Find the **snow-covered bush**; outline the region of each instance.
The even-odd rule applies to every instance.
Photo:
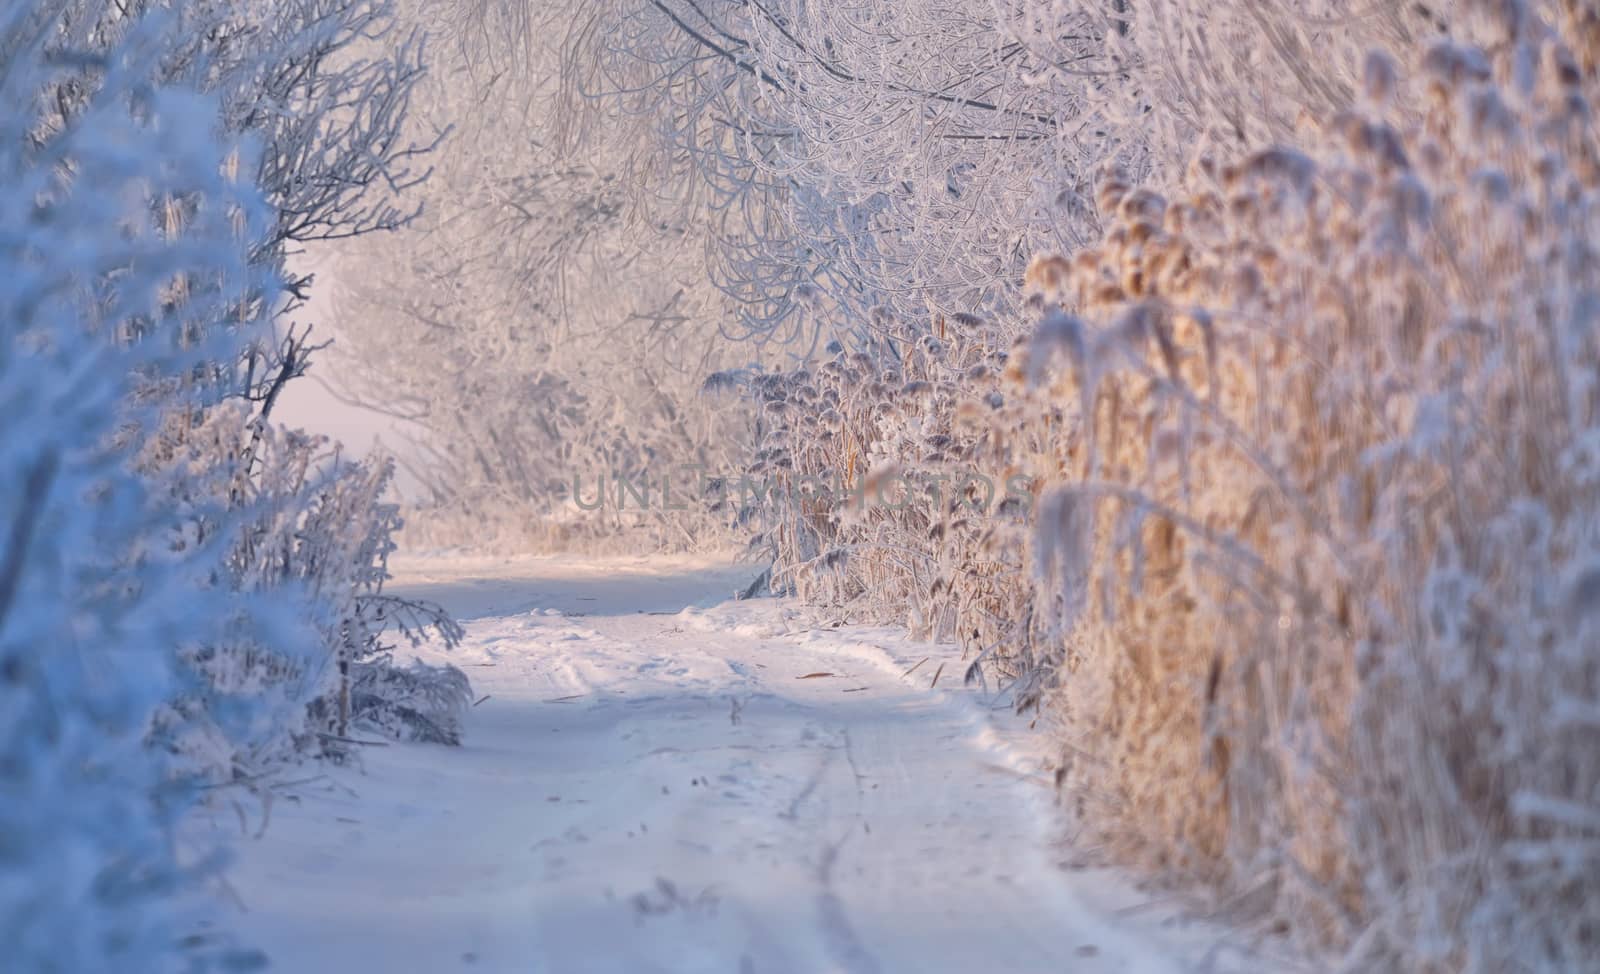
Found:
[[[391,669],[389,632],[415,643],[431,632],[453,646],[461,631],[436,605],[393,598],[382,591],[400,522],[397,505],[383,498],[393,473],[386,457],[357,462],[345,459],[323,439],[253,421],[247,402],[231,400],[201,413],[170,416],[157,450],[145,451],[140,468],[167,487],[168,502],[189,520],[188,530],[203,536],[225,530],[232,540],[212,587],[282,603],[317,632],[319,652],[299,659],[258,643],[207,645],[191,657],[192,666],[205,675],[205,694],[173,701],[172,714],[184,718],[182,749],[192,770],[216,781],[254,781],[273,766],[302,754],[339,753],[352,725],[368,724],[399,736],[458,743],[456,721],[469,700],[464,676],[452,668],[395,670],[392,680],[379,672]],[[247,700],[254,727],[245,735],[227,735],[216,722],[218,700]],[[415,689],[400,686],[421,681],[446,689],[420,704]],[[354,694],[357,682],[396,690],[391,699],[376,691]]]
[[[159,969],[175,941],[150,906],[179,879],[168,826],[183,793],[147,740],[157,707],[198,683],[183,654],[228,639],[269,643],[288,659],[312,652],[315,635],[269,604],[229,590],[198,598],[226,557],[228,536],[186,537],[184,522],[155,487],[129,469],[127,456],[159,421],[151,387],[181,388],[200,365],[228,357],[264,323],[259,299],[275,282],[248,262],[248,244],[270,224],[270,210],[250,186],[233,178],[251,149],[217,137],[215,98],[158,82],[174,19],[164,16],[130,17],[113,42],[85,51],[63,43],[57,8],[17,4],[0,23],[0,224],[0,321],[5,349],[0,354],[0,451],[9,484],[0,494],[0,725],[0,925],[8,970],[93,972]],[[68,96],[76,105],[66,118],[51,113]]]
[[[285,294],[306,283],[286,280],[283,264],[291,243],[317,230],[380,229],[396,211],[359,205],[363,185],[389,175],[397,155],[384,128],[403,106],[406,71],[374,74],[401,82],[349,88],[324,60],[367,28],[375,3],[117,4],[92,1],[10,5],[0,20],[0,330],[0,454],[12,483],[0,496],[0,924],[7,970],[92,972],[173,969],[230,960],[225,951],[192,941],[181,950],[157,903],[210,861],[178,867],[172,830],[200,775],[220,784],[261,774],[274,761],[340,736],[354,718],[386,726],[420,717],[418,736],[450,737],[466,691],[460,674],[401,671],[351,712],[349,686],[383,680],[384,630],[456,629],[432,608],[393,601],[380,592],[397,512],[381,501],[387,465],[325,464],[312,441],[272,429],[269,412],[283,384],[304,371],[305,331],[273,334]]]
[[[392,194],[416,181],[409,162],[422,148],[399,137],[410,93],[421,73],[416,35],[397,36],[389,4],[369,0],[264,0],[258,3],[191,2],[162,10],[161,53],[152,68],[152,82],[204,91],[213,106],[202,124],[222,137],[245,137],[261,151],[229,160],[232,174],[259,187],[267,216],[234,240],[252,274],[271,283],[246,290],[238,308],[197,320],[195,328],[212,342],[190,371],[148,375],[132,392],[146,412],[138,436],[123,439],[134,467],[182,520],[184,542],[229,545],[223,570],[207,576],[208,597],[242,593],[283,608],[321,634],[322,652],[309,659],[251,639],[211,641],[190,650],[188,658],[204,681],[168,703],[161,722],[186,757],[185,768],[218,782],[255,780],[272,764],[342,735],[349,708],[325,703],[346,693],[351,667],[383,658],[379,634],[389,619],[369,606],[381,597],[385,556],[400,522],[380,497],[389,476],[386,465],[331,461],[316,441],[274,429],[271,412],[286,384],[302,375],[320,346],[293,320],[311,280],[286,266],[299,245],[393,229],[408,219]],[[131,18],[119,6],[88,1],[64,8],[49,44],[90,59],[116,42]],[[47,132],[75,123],[86,81],[73,75],[40,102],[40,127]],[[416,606],[447,638],[454,626],[434,607]],[[181,226],[188,217],[182,200],[161,215],[168,225]],[[392,43],[374,56],[366,49]]]

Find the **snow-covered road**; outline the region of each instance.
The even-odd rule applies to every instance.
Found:
[[[467,625],[468,641],[449,657],[472,677],[477,697],[461,749],[409,744],[363,750],[360,767],[320,776],[274,802],[264,834],[244,841],[228,882],[242,907],[234,927],[285,972],[711,972],[771,974],[1019,971],[1152,972],[1208,969],[1218,954],[1213,936],[1172,928],[1111,873],[1061,869],[1049,816],[1051,783],[1026,750],[1027,735],[961,685],[958,649],[907,643],[889,631],[829,627],[825,614],[780,600],[726,601],[755,571],[695,560],[554,560],[434,561],[411,565],[396,588],[441,601]],[[216,813],[213,828],[239,830],[236,818]]]

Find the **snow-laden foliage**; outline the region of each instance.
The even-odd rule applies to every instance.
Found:
[[[171,830],[200,783],[257,782],[282,760],[327,749],[353,720],[446,739],[468,694],[460,673],[405,670],[352,709],[350,685],[382,681],[389,650],[383,632],[459,631],[433,607],[390,600],[380,592],[398,512],[382,500],[388,465],[325,462],[315,441],[274,429],[269,412],[284,384],[302,373],[309,347],[304,329],[273,334],[286,297],[306,284],[283,273],[290,245],[314,233],[378,229],[402,218],[391,206],[361,203],[368,183],[393,176],[407,150],[392,139],[413,67],[333,67],[334,56],[382,21],[382,4],[301,0],[254,4],[104,4],[91,1],[8,5],[0,20],[0,328],[1,451],[12,484],[0,494],[0,833],[0,919],[6,970],[91,972],[173,969],[249,959],[189,938],[165,924],[159,900],[210,867],[209,857],[179,869]]]
[[[0,494],[0,715],[0,835],[0,915],[9,970],[93,972],[155,969],[173,942],[149,906],[178,879],[168,828],[182,792],[146,739],[155,709],[182,692],[209,692],[185,657],[224,641],[269,643],[287,660],[311,655],[315,635],[270,603],[227,589],[198,599],[227,555],[228,537],[184,537],[185,522],[151,483],[127,469],[127,443],[155,422],[152,403],[134,398],[162,376],[177,379],[234,348],[264,321],[248,310],[273,281],[248,263],[247,244],[270,223],[270,210],[249,185],[233,179],[250,148],[215,138],[216,99],[156,82],[173,20],[153,15],[128,23],[122,39],[76,58],[58,45],[52,11],[12,4],[0,25],[0,148],[0,250],[7,271],[0,282],[0,383],[5,404],[0,444],[9,485]],[[49,125],[47,97],[70,87],[79,101],[70,117]]]
[[[724,334],[800,359],[834,338],[849,344],[871,336],[870,311],[883,307],[925,329],[935,314],[976,313],[1003,323],[1020,309],[1019,279],[1031,254],[1086,246],[1104,230],[1092,198],[1094,173],[1108,162],[1138,180],[1178,176],[1197,142],[1214,142],[1231,151],[1286,137],[1351,104],[1361,85],[1361,56],[1373,44],[1409,45],[1466,19],[1468,4],[1406,4],[1354,11],[1344,2],[1192,4],[1186,0],[922,0],[865,4],[820,0],[625,0],[604,4],[499,2],[452,5],[451,21],[470,41],[461,79],[504,125],[506,104],[524,105],[529,86],[549,109],[533,132],[532,151],[513,138],[485,153],[530,181],[547,182],[547,147],[574,149],[581,169],[603,157],[607,205],[634,245],[651,251],[691,245],[711,282],[731,301],[718,324]],[[605,334],[626,346],[639,330],[613,316]],[[574,249],[552,233],[536,259],[545,263]],[[1581,3],[1547,0],[1551,17]],[[637,279],[655,280],[646,264]]]
[[[711,278],[737,304],[730,334],[814,350],[811,339],[869,334],[869,310],[880,306],[926,325],[934,313],[976,312],[999,320],[1018,309],[1017,282],[1032,252],[1085,246],[1101,232],[1101,216],[1092,204],[1094,171],[1109,162],[1140,178],[1179,169],[1197,138],[1238,146],[1292,134],[1300,120],[1345,107],[1359,84],[1359,55],[1373,42],[1412,38],[1453,17],[1453,9],[1410,5],[1353,14],[1341,0],[1314,0],[1289,7],[1255,3],[1196,5],[1183,0],[918,0],[868,4],[809,0],[633,0],[577,7],[582,16],[549,15],[550,6],[504,0],[488,9],[521,13],[532,31],[563,44],[561,94],[571,116],[596,113],[627,132],[647,164],[619,187],[635,214],[672,208],[708,228]],[[652,223],[634,218],[635,231],[649,234]]]
[[[1030,486],[1003,465],[988,469],[975,463],[991,414],[1004,406],[998,387],[1006,356],[985,344],[986,321],[968,313],[938,318],[929,336],[882,308],[872,314],[874,330],[884,337],[867,351],[851,352],[836,344],[820,363],[788,373],[760,375],[749,382],[764,432],[748,472],[768,491],[755,544],[767,547],[777,563],[773,587],[854,608],[865,619],[885,618],[906,624],[918,638],[962,641],[970,646],[1027,647],[1028,592],[1023,573],[1024,522],[1031,503]],[[1014,409],[1010,414],[1020,423],[1026,414]]]
[[[417,668],[388,681],[373,671],[390,669],[392,632],[413,643],[433,632],[452,645],[461,631],[437,606],[394,598],[381,591],[400,523],[397,505],[383,498],[393,473],[386,457],[356,463],[343,458],[321,438],[251,422],[248,405],[236,399],[204,412],[199,423],[185,424],[192,414],[171,417],[162,432],[160,463],[147,451],[141,467],[168,484],[168,503],[190,519],[188,530],[201,537],[226,531],[233,540],[212,587],[231,592],[248,592],[283,603],[317,632],[320,651],[309,658],[291,658],[273,646],[257,643],[208,646],[192,659],[211,694],[247,698],[257,730],[235,743],[214,724],[215,706],[204,698],[174,700],[173,711],[188,718],[182,748],[195,770],[219,781],[252,781],[277,764],[303,753],[339,752],[352,726],[367,724],[418,736],[457,744],[458,733],[434,734],[432,726],[451,727],[466,703],[467,690],[432,698],[421,708],[405,683],[427,677]],[[398,690],[392,699],[370,690],[356,698],[353,685],[362,682]],[[434,675],[446,686],[465,677],[448,668]]]
[[[808,344],[817,332],[853,335],[863,332],[868,309],[880,305],[925,321],[930,310],[998,312],[1016,305],[1015,281],[1033,249],[1084,243],[1091,228],[1073,188],[1085,162],[1112,158],[1143,168],[1148,150],[1094,104],[1080,75],[1053,67],[1091,56],[1104,42],[1104,17],[1088,18],[1043,55],[1031,44],[1037,29],[1020,21],[1025,11],[987,0],[915,0],[890,4],[642,0],[611,5],[595,17],[604,25],[573,43],[570,60],[593,63],[575,96],[627,117],[648,117],[656,152],[705,188],[677,196],[714,212],[713,271],[717,284],[738,301],[739,334]]]
[[[196,331],[213,342],[191,371],[149,375],[133,392],[146,413],[139,436],[122,440],[133,465],[182,519],[181,544],[223,544],[229,547],[223,571],[207,575],[209,593],[245,593],[284,608],[321,635],[321,653],[305,661],[266,641],[213,641],[196,649],[189,660],[206,679],[202,692],[187,692],[163,713],[162,727],[181,723],[180,744],[188,769],[218,782],[258,780],[270,765],[343,735],[351,666],[386,652],[379,635],[392,619],[364,605],[381,597],[385,558],[400,519],[380,497],[390,477],[385,462],[352,463],[328,457],[319,442],[274,429],[271,413],[285,385],[303,375],[315,351],[310,328],[291,321],[311,280],[286,266],[301,243],[395,228],[407,219],[391,195],[416,179],[407,166],[420,147],[400,137],[410,93],[420,73],[415,35],[396,36],[389,5],[369,0],[274,0],[258,3],[187,3],[163,12],[162,50],[152,81],[202,90],[215,102],[207,126],[225,137],[243,136],[260,151],[228,162],[234,178],[253,179],[266,203],[266,220],[234,240],[252,274],[272,283],[246,290],[237,308],[197,320]],[[78,44],[87,57],[115,42],[128,19],[118,8],[86,3],[68,7],[52,45]],[[47,131],[74,123],[86,79],[74,76],[42,101],[41,126]],[[455,629],[434,606],[413,606],[418,618],[431,619],[449,641]],[[164,226],[180,229],[189,218],[184,201],[163,205]],[[393,42],[393,49],[370,57],[367,48]],[[272,326],[240,327],[240,317]]]

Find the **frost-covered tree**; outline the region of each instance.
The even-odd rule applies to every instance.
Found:
[[[694,465],[729,471],[746,448],[745,418],[737,403],[709,404],[696,395],[706,375],[751,356],[721,339],[733,313],[708,278],[704,213],[640,195],[644,170],[657,164],[635,125],[617,124],[613,116],[568,111],[559,37],[585,25],[576,6],[540,11],[540,29],[524,35],[460,29],[455,8],[417,10],[413,16],[440,37],[433,50],[440,63],[419,91],[412,137],[424,139],[450,131],[422,197],[427,209],[405,231],[332,249],[341,315],[341,372],[357,400],[401,418],[416,435],[408,460],[426,492],[433,537],[487,543],[496,534],[513,543],[537,541],[551,530],[548,514],[571,511],[574,476],[591,495],[599,478],[614,471],[653,477]],[[682,522],[662,523],[653,515],[639,525],[678,546],[714,539]],[[609,511],[582,518],[586,529],[614,530],[636,520]]]
[[[818,322],[847,340],[870,330],[866,312],[880,306],[912,319],[968,311],[1002,321],[1018,309],[1016,283],[1031,252],[1082,247],[1098,234],[1102,218],[1092,201],[1094,173],[1108,163],[1139,179],[1177,175],[1197,142],[1211,141],[1235,148],[1293,135],[1303,122],[1349,107],[1359,86],[1359,58],[1373,44],[1409,44],[1465,20],[1467,8],[1454,3],[1355,9],[1338,0],[1289,5],[1103,0],[928,0],[862,4],[807,0],[621,0],[604,4],[535,4],[503,0],[460,7],[489,36],[510,37],[499,70],[551,77],[545,61],[516,58],[528,46],[559,45],[561,94],[569,117],[601,117],[628,134],[645,165],[626,186],[636,214],[683,206],[703,215],[713,243],[710,270],[719,287],[735,301],[739,334],[767,339],[813,333]]]
[[[1202,40],[1163,61],[1167,24],[1123,7],[954,0],[877,4],[655,0],[534,5],[513,1],[418,10],[413,16],[445,36],[452,68],[436,77],[418,139],[452,126],[453,146],[430,194],[436,205],[414,232],[347,259],[356,397],[418,424],[419,473],[437,502],[476,508],[534,506],[574,473],[707,457],[672,431],[694,407],[694,384],[718,367],[803,360],[831,339],[887,357],[878,367],[903,367],[879,320],[927,330],[935,315],[980,314],[990,349],[1002,348],[1021,328],[1019,279],[1032,252],[1081,248],[1096,237],[1103,219],[1091,200],[1093,172],[1108,161],[1139,177],[1170,170],[1198,138],[1219,137],[1220,122],[1185,117],[1177,72],[1220,70],[1202,59],[1218,34],[1240,39],[1208,91],[1237,100],[1276,84],[1288,93],[1247,113],[1247,137],[1286,130],[1279,117],[1333,103],[1288,88],[1309,67],[1295,60],[1335,26],[1283,11],[1193,10],[1173,22]],[[1360,43],[1415,26],[1407,16],[1362,19],[1362,33],[1339,43],[1322,90],[1346,92]],[[1244,55],[1265,38],[1292,38],[1273,60]]]

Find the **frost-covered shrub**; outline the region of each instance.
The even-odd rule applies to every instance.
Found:
[[[185,719],[183,748],[192,768],[216,781],[255,780],[274,765],[300,755],[337,752],[352,723],[375,722],[394,728],[393,710],[402,709],[422,723],[417,736],[458,742],[458,733],[435,735],[431,727],[452,727],[470,692],[461,673],[446,667],[438,678],[459,681],[459,693],[433,696],[422,706],[407,683],[425,678],[426,666],[397,672],[392,681],[375,672],[390,668],[388,633],[397,632],[414,643],[435,632],[448,648],[458,640],[461,629],[434,604],[397,599],[382,592],[400,521],[397,506],[383,498],[393,473],[387,457],[358,462],[345,459],[322,438],[276,428],[255,418],[246,404],[235,399],[201,413],[170,416],[156,449],[146,450],[142,469],[167,486],[170,504],[188,520],[187,530],[200,536],[226,530],[231,543],[211,589],[247,593],[285,605],[318,633],[319,652],[306,658],[287,655],[274,646],[250,642],[215,644],[198,648],[189,661],[205,676],[204,693],[173,701],[173,711]],[[244,733],[227,734],[219,722],[228,711],[244,709],[252,718]],[[355,701],[351,691],[359,676],[374,687]],[[391,687],[397,692],[391,700],[379,690]]]
[[[397,514],[380,500],[388,467],[324,463],[308,440],[273,430],[267,416],[279,389],[303,369],[304,333],[280,342],[271,329],[285,289],[284,247],[312,227],[372,226],[387,210],[353,211],[352,194],[390,160],[381,142],[384,84],[330,94],[320,62],[352,22],[310,2],[265,5],[13,4],[0,16],[0,338],[0,457],[12,483],[0,492],[0,930],[6,970],[87,972],[174,969],[229,958],[207,943],[179,944],[158,903],[211,861],[179,868],[171,833],[200,776],[221,783],[259,774],[304,743],[323,746],[307,704],[339,693],[343,663],[377,669],[388,649],[379,637],[394,625],[454,627],[428,607],[396,603],[380,593]],[[419,707],[416,688],[367,704],[370,713],[401,708],[447,725],[465,682],[447,672]],[[273,166],[319,145],[312,161],[285,175]],[[267,36],[304,42],[294,49],[245,43]],[[273,29],[251,32],[246,11]],[[339,114],[364,103],[372,114]]]
[[[93,972],[159,969],[175,943],[152,904],[180,879],[168,826],[182,804],[182,788],[147,742],[156,708],[197,681],[183,654],[210,642],[237,638],[272,644],[286,659],[311,650],[314,634],[264,602],[230,592],[196,598],[226,556],[226,536],[180,540],[185,525],[157,490],[129,469],[127,456],[159,418],[141,391],[234,352],[263,320],[249,309],[274,280],[248,264],[248,242],[267,227],[271,214],[255,191],[229,177],[248,149],[217,139],[215,99],[155,82],[170,39],[170,18],[129,19],[117,41],[87,52],[62,47],[53,9],[14,3],[0,20],[0,213],[0,467],[9,483],[0,492],[0,886],[0,932],[7,970]],[[69,117],[47,120],[66,89],[77,102]]]

